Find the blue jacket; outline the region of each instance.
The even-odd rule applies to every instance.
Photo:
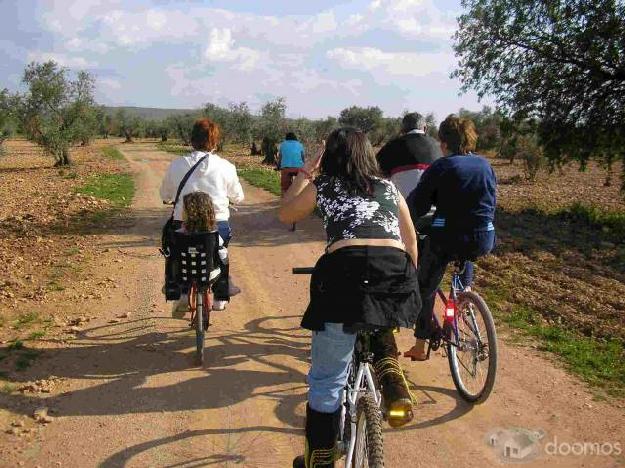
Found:
[[[298,140],[285,140],[280,145],[279,150],[281,159],[280,160],[280,168],[301,168],[304,163],[304,147]]]
[[[453,155],[436,160],[423,174],[418,185],[410,194],[407,199],[413,221],[429,212],[432,205],[436,206],[432,228],[446,228],[455,232],[468,232],[476,230],[494,230],[494,220],[496,204],[496,177],[494,171],[486,159],[476,155]]]

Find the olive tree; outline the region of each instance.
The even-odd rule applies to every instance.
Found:
[[[378,106],[364,108],[357,106],[352,106],[342,110],[338,120],[341,125],[352,126],[358,128],[367,133],[370,133],[382,127],[383,123],[383,112]]]
[[[459,58],[458,68],[454,73],[463,83],[463,89],[475,89],[480,96],[492,95],[505,114],[516,119],[534,118],[538,123],[537,132],[546,157],[554,164],[574,160],[579,161],[581,169],[590,158],[612,161],[615,156],[625,162],[625,133],[623,129],[625,113],[625,4],[622,0],[463,0],[464,13],[459,17],[454,49]],[[625,173],[622,186],[625,191]]]
[[[16,96],[10,94],[7,89],[0,90],[0,154],[2,151],[4,141],[14,133],[17,125],[17,103]]]
[[[286,121],[285,117],[286,111],[286,100],[282,96],[273,100],[266,102],[262,107],[257,122],[256,134],[259,135],[262,140],[261,146],[264,158],[262,163],[275,165],[277,152],[276,146],[286,130]]]
[[[139,116],[130,114],[124,109],[119,109],[116,114],[115,119],[117,123],[120,136],[125,137],[124,143],[132,143],[134,138],[138,137],[141,133],[144,126],[144,122]]]
[[[20,116],[25,134],[31,140],[43,147],[46,152],[54,157],[56,166],[71,164],[69,151],[72,145],[89,139],[95,130],[93,123],[95,114],[94,87],[94,78],[85,71],[79,71],[73,80],[68,70],[61,67],[53,61],[42,63],[33,62],[26,67],[22,81],[28,88],[25,94],[20,97]]]

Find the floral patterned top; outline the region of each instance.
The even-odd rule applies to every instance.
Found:
[[[322,214],[323,222],[327,236],[327,246],[341,239],[369,238],[401,240],[399,226],[399,191],[391,181],[379,178],[375,178],[374,193],[370,196],[353,196],[349,194],[344,184],[340,178],[321,175],[313,180],[317,190],[317,204]]]

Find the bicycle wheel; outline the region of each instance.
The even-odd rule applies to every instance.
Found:
[[[474,403],[480,403],[486,400],[490,394],[494,386],[497,367],[497,340],[495,327],[491,312],[483,299],[477,294],[473,292],[463,292],[458,295],[457,313],[458,335],[458,347],[447,343],[447,353],[452,376],[455,385],[463,400]]]
[[[196,341],[196,365],[202,366],[204,362],[204,352],[205,332],[204,319],[205,321],[204,312],[204,294],[198,289],[196,289],[196,310],[195,319]]]
[[[378,406],[370,393],[367,393],[359,399],[357,405],[356,432],[356,439],[352,467],[357,468],[369,467],[374,468],[384,468],[384,457],[381,414]]]

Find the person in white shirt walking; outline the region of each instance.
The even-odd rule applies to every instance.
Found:
[[[180,183],[187,172],[203,157],[208,156],[189,177],[180,193],[180,200],[187,194],[198,191],[206,193],[211,197],[215,211],[215,217],[219,233],[223,240],[226,247],[232,236],[231,226],[229,222],[230,214],[230,204],[240,203],[245,197],[234,165],[228,161],[220,157],[214,152],[217,147],[220,137],[220,129],[216,123],[207,118],[196,120],[191,135],[191,144],[194,150],[190,153],[174,160],[170,165],[161,184],[160,193],[161,199],[165,202],[173,202]],[[182,224],[183,212],[183,203],[178,203],[174,209],[174,219],[179,228]],[[185,309],[187,298],[183,295],[174,308],[176,310]],[[230,281],[230,296],[237,294],[241,291]]]

